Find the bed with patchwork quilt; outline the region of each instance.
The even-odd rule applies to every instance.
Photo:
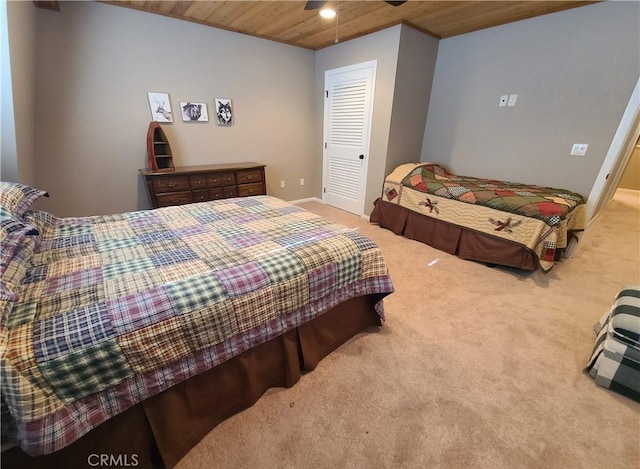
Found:
[[[417,240],[465,259],[529,270],[540,269],[545,272],[551,270],[566,248],[570,239],[578,232],[584,230],[586,207],[584,198],[579,194],[566,190],[451,174],[440,165],[431,163],[409,163],[401,165],[386,177],[381,197],[375,203],[375,207],[370,217],[371,221],[408,238]]]
[[[135,424],[146,436],[140,447],[155,447],[166,466],[171,466],[216,423],[255,402],[272,385],[292,386],[299,378],[301,369],[313,369],[318,360],[362,329],[383,324],[383,297],[394,290],[380,249],[362,234],[276,198],[263,196],[230,199],[104,216],[58,218],[46,212],[28,210],[31,202],[45,193],[18,184],[0,183],[2,235],[2,280],[0,290],[2,349],[1,363],[2,439],[32,456],[59,453],[84,441],[91,442],[92,430],[111,432],[92,439],[101,444],[123,432],[107,424],[120,418],[125,423],[129,440],[135,440]],[[78,462],[98,450],[83,443]],[[332,327],[331,342],[323,342],[322,327]],[[179,437],[187,440],[178,450],[173,446]],[[214,405],[211,419],[203,409]],[[122,446],[101,451],[124,452]],[[357,313],[366,319],[349,319]],[[338,325],[356,321],[348,328]]]

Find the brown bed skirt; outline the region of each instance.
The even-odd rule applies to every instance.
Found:
[[[378,199],[374,204],[374,209],[370,216],[370,221],[390,230],[397,234],[423,243],[464,259],[486,263],[513,267],[525,270],[536,270],[539,266],[538,258],[534,252],[523,246],[495,237],[423,215],[401,206]]]
[[[230,360],[206,372],[191,378],[131,408],[100,425],[68,447],[49,455],[30,457],[18,448],[13,448],[2,453],[2,468],[57,468],[126,467],[149,468],[172,467],[213,428],[227,418],[252,406],[270,387],[291,387],[300,379],[302,371],[312,371],[323,358],[358,333],[368,328],[382,325],[374,306],[381,297],[376,294],[348,300],[321,316],[263,344],[253,348]]]

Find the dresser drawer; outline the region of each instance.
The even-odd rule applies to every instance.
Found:
[[[237,191],[236,186],[230,186],[226,187],[222,187],[211,189],[210,188],[209,193],[211,200],[221,199],[226,198],[235,197],[238,195]]]
[[[257,183],[255,184],[243,184],[238,186],[238,196],[242,197],[246,196],[259,195],[265,195],[264,186],[262,183]]]
[[[167,177],[153,178],[152,182],[155,193],[187,191],[190,189],[189,185],[189,179],[185,176],[179,177]]]
[[[191,190],[207,189],[208,185],[207,177],[206,173],[201,175],[197,175],[189,176],[189,182]]]
[[[235,174],[232,172],[226,172],[222,173],[215,173],[206,175],[208,187],[218,187],[230,185],[234,185],[236,183]]]
[[[211,200],[208,190],[204,189],[205,190],[196,190],[192,191],[192,201],[195,202],[203,202]]]
[[[252,170],[247,170],[237,171],[237,183],[242,184],[259,182],[263,182],[262,169],[254,169]]]
[[[192,192],[176,192],[172,193],[157,194],[156,197],[159,208],[160,207],[193,203]]]

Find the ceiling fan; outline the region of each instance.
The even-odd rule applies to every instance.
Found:
[[[327,2],[327,0],[321,1],[311,1],[311,0],[306,2],[304,9],[307,10],[313,10],[318,9],[324,6]],[[382,0],[389,4],[393,6],[397,6],[401,5],[407,1],[408,0],[400,1],[392,1]]]

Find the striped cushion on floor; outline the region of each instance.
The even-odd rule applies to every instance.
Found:
[[[640,286],[627,286],[617,294],[611,310],[606,313],[594,327],[597,337],[589,363],[586,369],[599,385],[617,392],[640,402]]]

